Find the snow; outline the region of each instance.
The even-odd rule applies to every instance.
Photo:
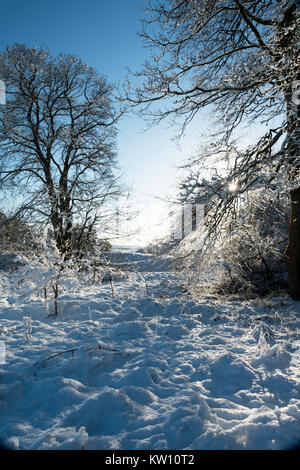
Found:
[[[0,438],[4,445],[13,449],[288,449],[300,444],[300,378],[299,305],[291,300],[278,298],[248,302],[204,299],[194,302],[184,294],[180,274],[171,272],[166,258],[155,258],[141,251],[123,249],[113,252],[114,259],[126,269],[126,275],[114,279],[114,298],[109,283],[93,284],[72,279],[64,280],[58,300],[59,315],[50,318],[51,300],[44,301],[42,289],[34,290],[34,282],[29,278],[20,284],[20,270],[1,270],[0,344],[5,344],[6,359],[0,366]],[[37,265],[33,280],[39,277]]]

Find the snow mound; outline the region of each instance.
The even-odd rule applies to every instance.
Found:
[[[215,396],[230,396],[235,394],[241,390],[247,389],[245,390],[251,389],[253,381],[255,378],[255,373],[247,363],[231,354],[229,353],[221,356],[213,363],[208,372],[208,378],[205,382],[205,387],[209,392]]]

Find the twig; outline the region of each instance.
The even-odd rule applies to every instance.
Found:
[[[140,273],[139,273],[145,284],[146,292],[148,296],[150,295],[147,282],[144,276]]]
[[[115,298],[114,292],[113,281],[111,273],[110,272],[109,279],[110,283],[112,292],[112,298]]]
[[[74,348],[69,350],[63,351],[61,351],[47,358],[40,362],[35,363],[34,365],[38,365],[41,364],[43,368],[45,364],[48,360],[49,360],[58,356],[64,354],[71,352],[73,357],[74,351],[75,351],[79,349],[80,348]]]
[[[73,357],[75,351],[77,351],[81,348],[74,348],[67,350],[58,352],[46,358],[40,362],[37,362],[33,365],[35,366],[41,364],[43,368],[44,367],[47,361],[64,354],[71,352]],[[121,351],[117,349],[110,348],[105,346],[102,346],[99,342],[98,346],[96,346],[85,349],[85,352],[93,350],[93,349],[106,350],[108,351],[121,353]]]
[[[121,351],[117,349],[115,349],[109,348],[104,346],[103,348],[99,342],[98,347],[98,349],[111,351],[113,352],[117,352],[121,353]]]
[[[58,296],[58,282],[56,282],[55,286],[52,286],[54,293],[54,297],[55,311],[54,316],[56,317],[58,314],[58,300],[57,302]]]

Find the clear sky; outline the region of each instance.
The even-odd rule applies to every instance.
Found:
[[[127,73],[127,67],[133,70],[140,69],[149,51],[143,47],[143,40],[137,35],[140,28],[139,17],[145,0],[0,0],[0,15],[1,19],[0,42],[1,50],[6,45],[20,43],[30,46],[46,46],[53,56],[61,52],[78,55],[87,64],[93,66],[106,77],[109,82],[115,84],[122,83]],[[191,153],[199,123],[191,128],[189,136],[182,140],[180,150],[171,140],[175,132],[165,124],[144,133],[145,123],[134,116],[126,116],[119,125],[118,149],[120,165],[124,181],[132,187],[132,200],[142,214],[135,223],[142,229],[140,235],[131,242],[144,243],[160,233],[162,217],[166,209],[155,196],[162,197],[174,191],[176,176],[176,166]]]

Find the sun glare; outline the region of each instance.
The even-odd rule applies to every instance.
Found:
[[[234,182],[230,183],[228,186],[228,190],[231,192],[236,192],[238,189],[238,184]]]

